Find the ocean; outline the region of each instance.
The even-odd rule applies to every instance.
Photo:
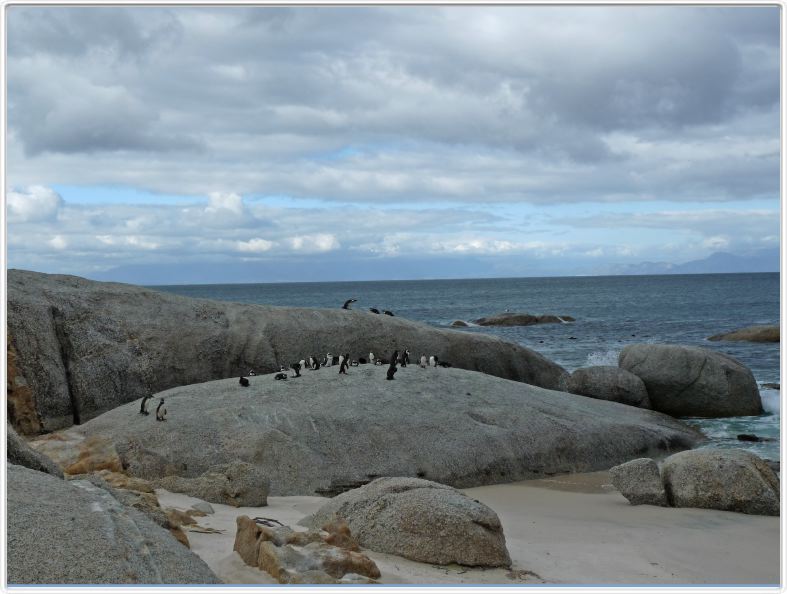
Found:
[[[736,274],[528,278],[343,282],[155,286],[151,288],[190,297],[269,305],[336,308],[350,298],[358,299],[353,309],[384,308],[398,316],[445,328],[455,320],[469,321],[505,311],[574,316],[576,322],[519,327],[472,327],[455,330],[492,334],[531,348],[565,367],[570,372],[589,365],[616,365],[619,352],[630,343],[664,343],[700,346],[729,354],[751,368],[758,383],[780,383],[780,352],[778,343],[710,342],[706,337],[752,325],[779,323],[779,273],[774,273]],[[779,460],[780,391],[761,389],[765,414],[757,417],[736,417],[720,419],[686,419],[710,437],[707,447],[748,449],[767,459]],[[749,432],[770,440],[761,442],[738,442],[736,435]]]

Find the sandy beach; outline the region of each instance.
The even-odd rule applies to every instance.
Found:
[[[456,566],[439,566],[414,562],[392,555],[366,551],[382,571],[381,583],[468,584],[779,584],[779,518],[709,510],[631,505],[611,487],[606,471],[466,489],[462,492],[492,508],[500,517],[513,563],[511,569],[475,569]],[[204,560],[217,575],[228,583],[265,584],[276,583],[267,573],[244,564],[232,550],[237,515],[271,517],[298,530],[297,521],[316,510],[327,500],[319,497],[270,497],[267,508],[236,508],[212,503],[215,514],[197,518],[200,526],[224,531],[220,533],[187,532],[192,550]],[[161,506],[186,510],[198,499],[157,489]]]

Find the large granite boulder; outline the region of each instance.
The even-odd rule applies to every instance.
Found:
[[[665,506],[669,505],[664,486],[662,482],[658,465],[652,458],[639,458],[611,468],[609,472],[612,484],[632,505],[639,505],[644,504],[648,505]]]
[[[759,325],[740,329],[727,333],[718,334],[707,338],[711,341],[736,341],[759,342],[771,342],[778,343],[780,340],[780,327],[777,325]]]
[[[375,551],[393,554],[417,561],[429,563],[495,567],[510,566],[511,562],[499,518],[490,508],[450,487],[422,479],[402,477],[388,477],[378,479],[364,486],[344,493],[332,499],[302,523],[315,529],[335,520],[344,520],[361,546]]]
[[[217,584],[222,583],[204,562],[143,514],[120,503],[110,492],[87,481],[65,481],[46,474],[19,466],[7,464],[7,579],[9,584]]]
[[[9,270],[7,293],[8,325],[18,373],[29,388],[17,400],[40,415],[42,429],[50,431],[86,421],[119,405],[171,387],[237,376],[253,368],[259,372],[272,372],[314,354],[349,353],[352,358],[366,357],[370,351],[386,357],[396,349],[407,348],[412,352],[426,352],[459,367],[548,388],[561,388],[567,375],[563,368],[527,348],[491,336],[440,329],[398,317],[384,316],[358,310],[277,307],[192,299],[129,285],[95,282],[77,277]]]
[[[653,409],[674,416],[716,417],[758,415],[763,412],[759,391],[752,372],[744,365],[730,356],[704,348],[673,345],[637,344],[625,347],[619,357],[619,366],[641,378],[645,384]]]
[[[604,400],[608,400],[631,406],[650,409],[651,405],[644,382],[637,376],[619,367],[607,366],[594,366],[586,368],[581,368],[572,373],[567,382],[567,392]]]
[[[568,316],[546,315],[534,315],[526,313],[511,313],[507,312],[477,319],[472,322],[480,326],[526,326],[538,324],[553,323],[562,323],[575,321],[574,317]]]
[[[50,474],[59,478],[63,478],[63,473],[60,467],[45,455],[32,448],[24,439],[19,436],[10,424],[7,424],[7,462],[16,465],[24,466],[31,469],[36,470]]]
[[[766,462],[750,452],[735,449],[723,450],[700,449],[682,452],[668,457],[662,464],[661,474],[670,503],[676,507],[689,507],[715,509],[762,515],[780,515],[780,497],[779,480]]]
[[[151,480],[171,475],[195,478],[214,466],[239,460],[254,465],[270,483],[270,495],[325,495],[356,487],[380,476],[418,476],[460,488],[568,473],[603,469],[641,455],[662,455],[694,446],[702,437],[697,431],[665,415],[605,401],[579,397],[462,369],[422,368],[412,365],[399,369],[394,381],[386,381],[386,367],[366,365],[352,368],[343,376],[334,367],[304,372],[301,377],[276,382],[271,374],[249,377],[250,387],[241,387],[235,378],[175,388],[162,393],[169,412],[166,423],[138,414],[139,403],[126,404],[65,432],[70,436],[83,435],[86,442],[112,444],[126,473]],[[57,432],[33,443],[35,447],[56,448],[65,442]]]
[[[210,502],[240,507],[261,507],[267,505],[267,497],[269,489],[269,482],[259,468],[248,463],[236,460],[229,464],[215,465],[196,478],[186,478],[174,475],[168,476],[156,481],[156,486],[173,492],[184,493],[190,496]]]

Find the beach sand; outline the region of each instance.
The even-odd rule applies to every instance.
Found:
[[[466,584],[529,584],[550,583],[590,585],[595,584],[779,584],[779,518],[710,510],[631,506],[610,484],[606,471],[465,489],[461,491],[491,507],[500,516],[513,565],[511,569],[479,569],[418,563],[392,555],[365,550],[382,571],[381,583]],[[197,519],[200,526],[224,530],[220,535],[188,531],[191,548],[227,583],[265,584],[276,583],[267,573],[244,564],[232,549],[235,536],[235,518],[240,515],[269,517],[300,530],[297,521],[319,508],[327,499],[300,495],[296,497],[270,497],[267,508],[237,508],[211,503],[216,513]],[[161,506],[188,509],[198,499],[157,489]]]

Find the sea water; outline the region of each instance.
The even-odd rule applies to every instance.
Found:
[[[352,309],[385,308],[400,317],[419,321],[438,327],[447,327],[455,320],[467,321],[507,311],[572,316],[576,322],[519,327],[489,327],[471,326],[457,331],[495,335],[533,349],[570,370],[593,365],[617,365],[618,354],[629,343],[662,343],[700,346],[729,354],[751,368],[758,383],[779,383],[779,343],[710,342],[707,337],[751,325],[779,323],[779,273],[734,274],[484,279],[253,284],[159,286],[154,288],[191,297],[270,305],[337,308],[350,298],[358,299]],[[686,419],[710,437],[706,447],[734,447],[746,449],[770,459],[779,460],[780,393],[776,390],[761,389],[765,415],[716,419]],[[736,435],[743,433],[755,434],[770,440],[756,443],[738,441]]]

